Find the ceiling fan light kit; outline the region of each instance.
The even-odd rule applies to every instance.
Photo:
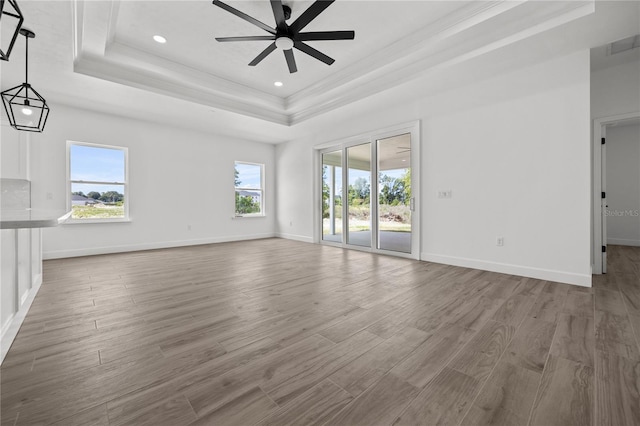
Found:
[[[281,36],[281,37],[276,38],[275,43],[277,48],[281,49],[282,50],[289,50],[293,48],[294,46],[294,41],[290,38],[285,36]]]
[[[0,25],[4,33],[8,28],[12,36],[1,40],[0,41],[0,59],[8,62],[8,60],[24,20],[24,17],[17,3],[17,0],[0,0]]]
[[[298,71],[293,51],[294,48],[307,54],[328,65],[334,64],[335,60],[305,43],[305,41],[340,40],[353,40],[355,36],[355,31],[338,31],[300,32],[306,26],[336,0],[317,0],[290,25],[285,22],[291,17],[291,7],[283,5],[281,0],[270,0],[275,22],[274,28],[218,0],[213,0],[213,4],[266,31],[269,35],[260,36],[216,37],[217,42],[260,41],[272,41],[272,43],[247,65],[255,66],[268,56],[274,50],[278,49],[283,50],[290,74]]]
[[[25,28],[21,28],[19,33],[25,37],[26,44],[25,61],[25,83],[2,92],[1,95],[5,111],[13,128],[21,131],[42,132],[49,114],[49,108],[45,100],[28,82],[28,38],[35,38],[35,33]]]

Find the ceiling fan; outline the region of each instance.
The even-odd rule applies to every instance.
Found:
[[[337,31],[303,32],[300,31],[336,0],[317,0],[292,23],[287,25],[286,21],[291,17],[291,7],[282,4],[282,0],[270,0],[276,25],[272,27],[218,0],[213,0],[213,4],[266,31],[269,35],[260,36],[216,37],[217,42],[256,41],[274,40],[271,44],[249,63],[250,67],[258,64],[272,52],[278,48],[283,50],[290,73],[297,73],[297,67],[293,52],[293,47],[329,65],[333,64],[335,60],[305,43],[305,41],[334,40],[351,40],[355,38],[355,31]]]

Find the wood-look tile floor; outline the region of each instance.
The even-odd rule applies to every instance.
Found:
[[[640,248],[610,247],[610,274],[596,277],[593,289],[276,239],[263,240],[48,261],[44,265],[44,283],[1,369],[1,425],[190,425],[437,425],[525,424],[538,425],[640,425]]]

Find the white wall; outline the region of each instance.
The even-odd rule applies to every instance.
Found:
[[[21,132],[16,130],[9,126],[8,122],[4,120],[4,114],[3,112],[0,137],[0,177],[10,179],[29,179],[29,150],[30,146],[29,135],[27,132]]]
[[[62,257],[266,237],[273,236],[276,211],[274,186],[275,178],[274,145],[234,139],[136,120],[89,112],[60,105],[52,105],[45,133],[34,135],[32,145],[32,202],[35,208],[64,208],[66,204],[66,141],[70,140],[129,147],[129,163],[130,223],[115,223],[66,225],[43,230],[44,258]],[[234,218],[234,164],[235,160],[265,163],[265,218]]]
[[[607,243],[623,245],[640,246],[640,124],[633,125],[607,127],[607,163],[606,167],[607,199],[609,216],[607,216]]]
[[[283,236],[309,240],[313,238],[314,145],[372,130],[418,119],[422,121],[422,259],[590,286],[590,164],[589,51],[580,52],[500,75],[412,102],[391,103],[386,93],[329,113],[307,124],[307,135],[277,147],[278,231]],[[436,198],[437,189],[453,189],[453,199],[446,200]],[[421,92],[421,85],[433,84],[426,80],[410,83],[409,91]],[[495,236],[504,236],[505,247],[495,247]]]
[[[591,117],[595,119],[636,112],[640,112],[640,61],[634,61],[595,71],[591,74]]]

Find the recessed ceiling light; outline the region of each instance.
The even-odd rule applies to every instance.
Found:
[[[154,35],[153,38],[156,42],[163,44],[167,41],[165,37],[158,35]]]
[[[283,83],[279,81],[275,81],[277,82],[274,82],[274,85],[277,87],[282,87],[283,85]]]

